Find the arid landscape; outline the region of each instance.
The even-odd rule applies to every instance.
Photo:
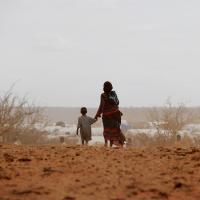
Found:
[[[10,145],[1,145],[0,158],[0,200],[19,200],[23,199],[32,200],[47,200],[94,200],[126,200],[133,199],[137,200],[164,199],[174,200],[178,199],[185,200],[189,200],[200,199],[200,149],[196,148],[186,148],[188,149],[174,147],[166,148],[162,147],[141,149],[131,148],[122,149],[98,147],[64,146],[59,145],[55,146],[46,145],[42,146]]]
[[[1,68],[0,89],[0,200],[200,200],[200,95],[199,91],[200,81],[200,36],[200,0],[174,0],[163,1],[159,0],[0,0],[0,64]]]

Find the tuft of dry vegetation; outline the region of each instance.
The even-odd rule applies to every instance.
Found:
[[[152,122],[153,127],[156,129],[158,134],[162,133],[164,130],[166,135],[167,134],[174,139],[176,139],[178,132],[182,130],[184,127],[186,125],[193,122],[194,118],[194,116],[188,109],[184,103],[181,103],[176,106],[173,105],[170,99],[168,99],[165,105],[160,112],[159,112],[157,108],[152,108],[150,112],[149,113],[149,117]]]
[[[186,148],[191,147],[200,147],[200,136],[191,137],[186,134],[181,137],[181,140],[173,139],[175,138],[168,136],[170,135],[162,134],[156,134],[152,136],[151,134],[145,133],[141,133],[131,134],[127,133],[127,144],[128,146],[137,147],[151,147],[149,148],[156,147],[174,147],[174,146]]]
[[[144,132],[127,133],[127,137],[128,145],[138,147],[146,146],[144,147],[165,146],[172,146],[176,145],[184,147],[200,146],[200,135],[192,133],[193,132],[184,131],[184,127],[189,124],[194,122],[196,118],[193,112],[191,112],[190,108],[189,110],[183,102],[175,106],[172,103],[170,99],[167,99],[165,106],[161,108],[155,108],[155,107],[150,110],[149,109],[148,118],[151,123],[152,129],[145,129]]]
[[[21,142],[30,144],[38,141],[41,140],[44,135],[44,133],[37,130],[36,129],[36,124],[40,123],[45,125],[45,118],[43,114],[43,109],[39,107],[37,107],[33,104],[30,104],[27,97],[20,98],[20,97],[14,94],[13,89],[13,87],[6,92],[2,95],[0,97],[0,134],[2,142],[7,143],[13,143],[19,140]]]

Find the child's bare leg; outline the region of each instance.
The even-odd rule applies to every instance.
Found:
[[[84,145],[84,140],[82,140],[82,145]]]
[[[104,146],[107,147],[108,146],[108,142],[106,138],[105,140],[104,138],[105,142]]]
[[[123,148],[124,142],[123,141],[119,141],[119,146]]]

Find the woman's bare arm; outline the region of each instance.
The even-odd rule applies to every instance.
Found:
[[[103,95],[101,95],[100,102],[100,104],[97,112],[95,118],[96,120],[99,116],[100,118],[103,111]]]

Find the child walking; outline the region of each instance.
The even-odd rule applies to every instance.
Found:
[[[91,139],[91,125],[97,121],[97,120],[86,115],[87,113],[87,109],[86,107],[82,107],[80,111],[82,115],[82,116],[78,118],[77,133],[76,133],[78,136],[79,130],[80,128],[80,133],[81,137],[82,145],[86,144],[86,146]]]

